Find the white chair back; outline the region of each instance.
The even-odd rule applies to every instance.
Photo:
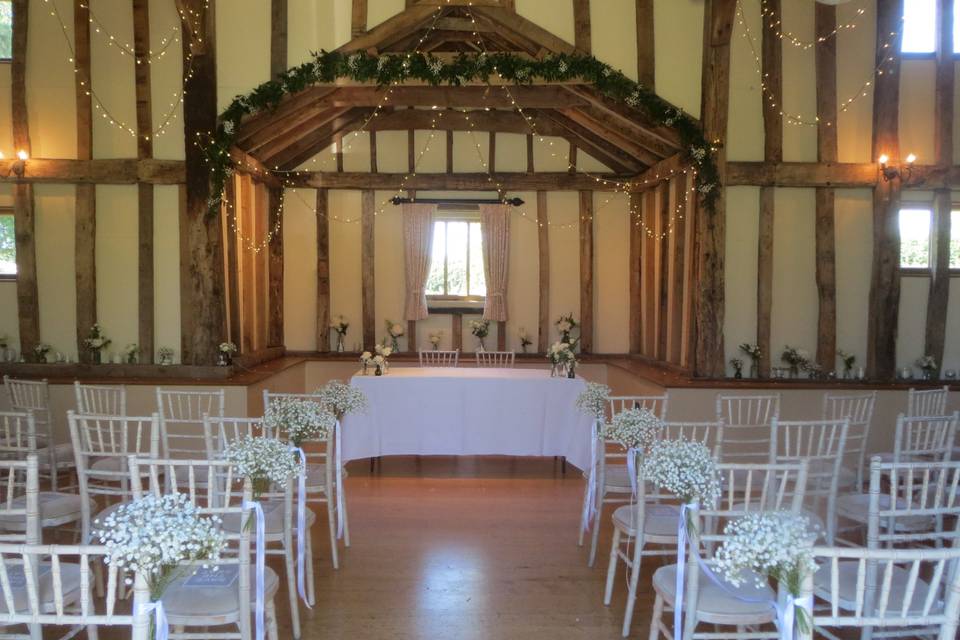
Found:
[[[515,361],[515,352],[511,351],[479,351],[475,353],[477,367],[492,368],[513,368]]]
[[[12,408],[22,410],[31,410],[38,413],[44,413],[44,417],[49,416],[50,405],[48,381],[44,379],[39,381],[33,380],[14,379],[4,374],[4,385],[7,390]]]
[[[36,455],[30,454],[23,460],[0,460],[0,516],[6,525],[0,529],[0,542],[12,544],[39,544],[41,540],[41,533],[39,511],[39,481],[38,460]]]
[[[864,393],[840,394],[825,393],[824,398],[822,416],[822,420],[832,420],[847,419],[849,423],[844,456],[844,463],[847,468],[853,470],[856,474],[855,487],[859,490],[863,487],[864,479],[865,454],[871,427],[877,392],[872,391]]]
[[[0,412],[0,459],[7,459],[24,460],[28,454],[37,454],[37,441],[35,417],[32,410],[21,411]]]
[[[770,442],[770,427],[773,420],[779,417],[781,395],[779,393],[766,395],[736,395],[718,394],[716,400],[716,417],[724,421],[725,429],[724,462],[761,462],[768,459]]]
[[[202,428],[204,414],[215,416],[223,416],[225,411],[225,391],[221,389],[208,391],[202,390],[174,390],[157,388],[158,411],[160,416],[162,455],[168,458],[189,458],[204,457],[206,449],[206,443]]]
[[[948,460],[951,456],[960,412],[955,412],[951,415],[909,417],[902,414],[897,417],[894,446],[894,461],[908,461],[925,458],[939,460]]]
[[[918,390],[913,388],[909,389],[908,396],[907,416],[940,416],[946,414],[946,406],[949,390],[949,386],[946,385],[941,388],[934,389]]]
[[[100,385],[82,384],[78,381],[74,383],[77,408],[77,412],[83,414],[122,416],[126,416],[126,387],[122,385]]]
[[[849,426],[848,420],[792,421],[782,421],[775,418],[772,423],[771,434],[770,462],[782,463],[805,461],[809,464],[805,493],[808,508],[823,519],[826,527],[825,536],[828,543],[833,544],[835,538],[836,504],[841,469]]]
[[[813,560],[821,567],[815,588],[813,578],[807,580],[801,592],[802,596],[814,594],[827,604],[807,612],[813,624],[810,629],[799,635],[802,640],[812,640],[814,629],[828,638],[857,636],[842,630],[860,628],[862,638],[879,637],[921,637],[955,640],[960,609],[960,548],[944,549],[884,549],[829,547],[813,547]]]
[[[419,350],[419,363],[420,367],[458,367],[460,350]]]
[[[712,422],[697,422],[667,421],[658,435],[658,440],[684,440],[692,442],[698,442],[710,449],[714,457],[719,459],[722,451],[723,435],[724,426],[722,421]]]
[[[669,396],[666,393],[662,395],[651,395],[645,396],[641,395],[629,396],[612,396],[608,398],[609,411],[608,420],[612,420],[613,416],[627,409],[646,409],[662,420],[666,420],[668,409]]]

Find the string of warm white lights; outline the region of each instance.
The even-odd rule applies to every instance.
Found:
[[[91,97],[93,105],[103,120],[135,138],[139,138],[139,134],[135,128],[112,114],[95,91],[92,84],[85,89],[86,94]],[[159,126],[153,128],[149,134],[145,134],[144,138],[149,140],[163,135],[176,117],[176,111],[183,101],[184,91],[182,87],[174,92],[172,101],[167,112],[161,117]],[[44,0],[44,2],[52,7],[50,13],[57,21],[70,53],[69,62],[74,65],[76,57],[75,47],[71,39],[66,25],[59,11],[55,0]],[[193,72],[193,57],[190,51],[190,47],[185,47],[187,58],[185,68],[184,86],[192,78]]]
[[[802,115],[785,112],[782,104],[778,105],[776,97],[772,93],[767,85],[763,71],[762,62],[754,36],[747,23],[741,1],[738,0],[736,9],[738,24],[743,28],[743,37],[747,40],[760,80],[761,95],[772,107],[777,109],[779,114],[789,125],[818,126],[822,123],[828,127],[834,126],[835,122],[831,120],[822,120],[818,115],[811,119]],[[888,72],[893,74],[893,69],[884,70],[884,65],[892,67],[896,57],[894,53],[882,55],[881,59],[873,69],[869,77],[851,97],[843,100],[838,105],[839,113],[845,113],[856,101],[869,95],[875,77]],[[891,48],[892,44],[898,40],[899,32],[889,32],[887,41],[882,44],[878,51],[885,51]]]
[[[129,56],[135,59],[137,64],[141,63],[136,54],[134,46],[117,38],[103,23],[96,15],[89,3],[80,3],[80,7],[88,11],[90,23],[93,27],[94,32],[106,38],[107,44],[117,49],[123,55]],[[170,46],[179,42],[179,25],[172,25],[170,33],[161,40],[160,46],[155,52],[152,48],[148,52],[148,57],[142,59],[144,63],[151,64],[155,60],[161,59],[167,52]]]
[[[233,204],[226,199],[223,200],[226,207],[226,216],[231,233],[235,234],[241,246],[254,253],[259,254],[269,246],[273,239],[279,234],[281,226],[281,222],[284,210],[285,190],[280,189],[279,200],[275,217],[275,221],[272,228],[267,230],[265,237],[262,241],[254,242],[250,240],[241,233],[241,227],[237,219],[237,213]]]
[[[782,31],[783,24],[781,19],[776,19],[774,10],[768,7],[769,0],[761,0],[761,16],[774,32],[778,38],[795,46],[802,50],[808,50],[837,36],[842,31],[855,29],[858,25],[856,20],[865,14],[866,10],[863,6],[856,10],[854,17],[851,21],[838,25],[829,33],[811,40],[803,40],[790,31]]]

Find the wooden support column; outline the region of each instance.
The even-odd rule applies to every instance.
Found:
[[[364,189],[361,195],[361,268],[362,332],[364,349],[371,349],[376,342],[375,295],[375,240],[374,235],[375,213],[374,190]]]
[[[446,132],[446,170],[447,174],[453,174],[454,158],[454,133],[451,129]]]
[[[451,314],[451,348],[454,350],[463,350],[463,317],[460,313]]]
[[[655,87],[655,59],[654,16],[654,0],[636,0],[636,32],[638,61],[637,68],[638,81],[653,91]]]
[[[684,280],[687,258],[687,249],[685,241],[687,184],[686,175],[682,175],[670,181],[675,214],[672,229],[668,237],[667,254],[668,258],[667,275],[668,273],[666,335],[666,351],[664,359],[675,364],[680,364],[682,343],[684,339],[683,326],[684,299],[687,294]]]
[[[408,351],[412,353],[417,353],[418,349],[417,330],[417,322],[413,320],[409,320],[407,323],[407,337]]]
[[[496,131],[490,131],[488,135],[488,158],[487,165],[488,173],[492,174],[496,172]]]
[[[271,187],[268,192],[267,203],[267,228],[271,234],[268,246],[267,264],[268,278],[267,292],[268,307],[267,346],[283,346],[285,342],[284,337],[284,264],[282,219],[284,202],[282,187]],[[287,44],[288,0],[271,0],[270,70],[272,78],[276,78],[287,69]]]
[[[208,164],[201,148],[187,143],[185,150],[185,165],[186,175],[184,207],[181,211],[181,310],[182,360],[185,364],[210,365],[215,363],[219,344],[225,334],[225,286],[221,215],[210,215],[208,202],[211,195]],[[192,57],[185,54],[183,74],[185,91],[183,109],[185,140],[192,141],[200,139],[216,127],[217,113],[216,91],[217,87],[214,3],[208,6],[201,0],[177,0],[177,6],[181,10],[185,47],[189,47]]]
[[[377,144],[377,140],[376,131],[371,131],[368,133],[369,139],[370,163],[370,169],[371,173],[378,173]]]
[[[815,223],[816,279],[818,291],[818,317],[817,362],[827,371],[836,370],[836,337],[837,321],[835,239],[835,196],[833,188],[821,188],[816,189],[816,219]],[[838,158],[836,125],[837,115],[836,38],[831,36],[837,26],[836,6],[817,3],[815,9],[815,32],[818,38],[824,38],[816,47],[817,106],[819,122],[818,131],[818,160],[822,163],[836,163]]]
[[[138,310],[138,328],[139,362],[153,363],[155,329],[154,322],[154,189],[152,184],[140,182],[138,186],[138,263],[139,267]],[[153,128],[151,95],[149,19],[148,0],[133,0],[133,17],[134,45],[136,60],[135,67],[135,81],[138,159],[152,159]]]
[[[241,305],[239,277],[241,272],[236,224],[239,225],[239,206],[236,186],[238,173],[228,178],[225,184],[224,203],[224,213],[228,220],[233,219],[234,225],[226,225],[225,233],[226,239],[226,273],[225,278],[227,294],[227,303],[228,332],[229,340],[238,346],[242,343],[241,328]]]
[[[507,324],[506,321],[497,321],[497,328],[498,332],[497,339],[497,349],[500,351],[506,351],[506,328]]]
[[[722,192],[717,196],[713,212],[698,206],[697,227],[697,268],[696,323],[695,372],[697,376],[722,377],[725,371],[723,335],[725,294],[724,290],[725,242],[725,198]],[[702,73],[703,83],[701,113],[705,136],[710,141],[724,141],[726,134],[729,104],[730,45],[736,0],[706,0]],[[722,144],[716,155],[720,181],[724,182],[726,158]]]
[[[35,240],[35,214],[32,184],[17,182],[14,186],[15,245],[17,268],[17,298],[21,355],[30,357],[35,346],[40,342],[38,293]],[[14,146],[17,151],[24,150],[29,154],[31,150],[26,99],[27,40],[29,15],[29,0],[14,0],[13,6],[11,77],[12,110],[11,114]]]
[[[549,310],[550,284],[550,266],[549,233],[547,203],[547,193],[543,191],[537,191],[538,248],[539,288],[538,323],[538,332],[537,351],[545,354],[549,343],[549,329],[550,325]]]
[[[762,70],[765,81],[766,90],[763,97],[764,147],[765,162],[782,163],[783,125],[781,113],[783,95],[782,84],[782,41],[779,36],[781,13],[781,0],[769,0],[766,4],[767,13],[763,16],[762,39]],[[757,284],[757,343],[762,354],[759,365],[759,374],[763,377],[769,377],[772,350],[771,339],[771,320],[773,296],[773,252],[775,205],[775,187],[760,187],[759,199],[758,277]]]
[[[588,54],[591,53],[591,31],[590,0],[573,0],[573,7],[575,36],[574,40],[575,46],[580,52]]]
[[[880,180],[874,191],[873,206],[873,258],[868,315],[867,364],[868,376],[879,379],[893,379],[896,369],[896,345],[900,297],[899,238],[898,214],[899,210],[901,181],[896,179],[889,181]],[[876,66],[879,70],[874,77],[873,128],[872,158],[887,154],[893,164],[899,164],[900,37],[891,42],[890,33],[900,33],[903,10],[903,0],[877,0],[877,41]],[[890,43],[885,49],[882,43]]]
[[[659,287],[656,279],[657,273],[655,266],[658,257],[656,249],[656,242],[652,235],[656,225],[657,209],[656,205],[657,191],[654,187],[644,192],[641,263],[642,337],[642,353],[649,358],[656,358],[656,343],[657,329],[656,318],[659,307]]]
[[[579,222],[580,257],[580,322],[581,328],[580,343],[581,353],[591,353],[593,349],[593,337],[594,333],[593,318],[594,294],[594,264],[593,257],[594,253],[593,238],[593,191],[580,191]]]
[[[664,362],[668,359],[667,350],[668,322],[668,302],[670,285],[668,234],[671,203],[670,181],[664,181],[657,187],[657,201],[658,205],[655,222],[655,277],[657,284],[656,337],[656,358]]]
[[[81,362],[89,362],[91,354],[90,350],[82,348],[83,340],[88,337],[90,329],[97,321],[96,274],[96,192],[94,184],[78,184],[75,188],[75,274],[76,296],[76,329],[78,353]],[[92,112],[90,59],[90,32],[89,9],[85,0],[74,0],[74,52],[77,129],[77,159],[89,161],[92,157]]]
[[[317,257],[317,351],[326,352],[331,350],[331,335],[330,328],[331,320],[330,297],[330,266],[328,202],[328,189],[316,189]],[[365,348],[372,345],[364,344]]]
[[[535,170],[534,156],[533,135],[531,134],[527,134],[526,146],[527,150],[527,173],[533,174]]]
[[[270,62],[271,78],[275,78],[286,70],[287,66],[288,18],[288,0],[271,0],[271,19]]]
[[[950,285],[949,270],[949,252],[951,233],[951,214],[952,206],[950,190],[936,191],[934,213],[934,231],[931,255],[931,273],[926,318],[924,354],[933,356],[939,368],[942,364],[944,350]],[[953,42],[954,4],[953,0],[939,0],[939,24],[940,34],[937,56],[934,126],[935,140],[935,161],[938,166],[947,168],[953,165],[954,72]]]
[[[352,0],[351,29],[351,35],[355,38],[365,33],[366,29],[368,8],[368,0]]]
[[[642,218],[642,193],[634,192],[630,194],[630,223],[629,264],[629,349],[630,353],[640,353],[642,349],[641,333],[642,329],[641,316],[641,279],[642,269],[641,262],[643,237],[640,222]]]

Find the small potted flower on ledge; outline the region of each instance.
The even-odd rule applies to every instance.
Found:
[[[404,327],[399,323],[395,323],[390,320],[386,320],[386,329],[391,341],[391,347],[394,352],[399,351],[399,344],[398,339],[404,335]]]
[[[159,348],[157,353],[158,359],[159,364],[165,366],[173,364],[174,350],[170,347],[163,346]]]
[[[481,352],[485,351],[484,341],[489,333],[490,320],[482,319],[480,320],[473,320],[470,322],[471,332],[478,340],[479,344],[478,343],[477,351]]]
[[[36,363],[47,363],[47,356],[51,349],[50,345],[41,342],[41,343],[36,344],[33,351]]]
[[[106,337],[101,326],[96,322],[91,328],[88,337],[84,340],[84,344],[91,353],[91,360],[93,364],[100,364],[102,351],[111,344],[111,340]]]
[[[125,364],[138,364],[139,346],[135,343],[130,343],[125,346],[123,350],[123,356]]]
[[[437,330],[429,334],[428,339],[434,351],[439,350],[439,346],[441,342],[443,335],[443,330]]]
[[[524,327],[519,327],[519,335],[521,347],[523,353],[527,353],[529,345],[532,345],[532,341],[527,331]]]
[[[742,371],[744,363],[742,359],[738,358],[734,358],[729,361],[734,370],[734,379],[742,379],[743,375]]]
[[[349,327],[349,323],[343,315],[338,315],[331,324],[331,326],[337,334],[337,340],[336,351],[340,353],[345,352],[344,340]]]
[[[937,364],[935,358],[929,354],[917,359],[915,365],[920,368],[922,372],[922,376],[924,380],[932,380],[936,374],[937,368]]]
[[[762,353],[758,344],[742,343],[739,347],[740,351],[750,358],[751,362],[749,373],[751,378],[759,378],[759,364]]]
[[[789,366],[789,373],[791,378],[798,378],[800,369],[804,367],[809,360],[809,354],[804,350],[787,345],[785,346],[780,359]]]
[[[233,356],[237,351],[237,346],[232,342],[227,341],[220,344],[218,348],[218,357],[217,366],[230,366],[232,363]]]
[[[843,364],[844,369],[842,375],[844,379],[851,379],[853,376],[853,367],[856,361],[856,356],[842,350],[838,350],[837,354]]]
[[[569,344],[572,350],[576,345],[576,341],[572,337],[572,332],[578,325],[571,312],[570,314],[560,316],[556,322],[556,327],[560,336],[559,342]]]

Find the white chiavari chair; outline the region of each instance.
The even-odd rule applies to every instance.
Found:
[[[732,631],[708,633],[696,630],[701,623],[739,628],[773,624],[777,616],[770,603],[776,599],[776,593],[768,587],[757,589],[750,580],[737,589],[728,584],[722,589],[700,570],[700,560],[710,565],[715,552],[725,540],[724,527],[730,521],[758,511],[789,511],[801,514],[807,477],[807,462],[801,461],[797,463],[775,464],[727,463],[718,465],[721,483],[721,496],[716,507],[701,506],[690,511],[692,526],[688,527],[689,551],[687,558],[683,608],[685,612],[682,638],[689,640],[700,638],[764,638],[760,631],[752,635]],[[656,595],[649,636],[650,640],[657,640],[660,634],[673,639],[672,610],[676,602],[676,563],[655,570],[653,584]],[[663,620],[665,612],[670,612],[669,623]],[[758,596],[769,601],[755,602]],[[625,624],[624,637],[630,629]],[[768,637],[776,637],[775,632],[770,632]]]
[[[800,596],[813,594],[826,603],[807,611],[812,623],[808,632],[799,634],[799,640],[812,640],[815,631],[818,637],[839,640],[859,629],[861,638],[911,637],[955,640],[960,609],[960,547],[947,549],[920,549],[813,547],[813,560],[821,567],[814,577],[807,580]]]
[[[0,412],[0,450],[4,458],[23,461],[32,456],[38,459],[36,425],[33,412]],[[39,509],[38,513],[41,528],[54,529],[70,524],[82,521],[83,499],[79,494],[51,491],[43,491],[38,493]],[[0,529],[7,531],[17,531],[22,524],[20,518],[0,516]],[[18,498],[21,502],[25,498]]]
[[[149,640],[150,616],[145,606],[151,600],[145,576],[137,575],[134,579],[134,604],[130,613],[118,612],[118,588],[123,579],[117,565],[107,565],[109,591],[104,602],[93,597],[91,565],[104,565],[108,552],[106,546],[34,545],[0,543],[0,584],[9,585],[9,590],[0,587],[0,627],[27,626],[28,633],[3,633],[1,637],[13,640],[40,640],[44,627],[72,627],[65,638],[76,637],[81,627],[86,627],[87,637],[93,640],[98,638],[98,626],[129,627],[131,640]]]
[[[32,411],[36,422],[38,443],[37,451],[40,468],[41,477],[49,478],[51,491],[58,492],[59,474],[73,470],[73,454],[70,443],[56,443],[54,437],[54,429],[50,405],[49,385],[46,379],[40,381],[16,379],[4,375],[4,385],[8,393],[11,408],[16,411]],[[63,488],[73,488],[72,482]]]
[[[843,394],[825,393],[821,419],[828,420],[848,419],[849,425],[844,456],[844,465],[840,472],[839,485],[841,489],[856,487],[858,490],[864,486],[864,476],[866,445],[869,439],[877,392],[873,391],[863,393]]]
[[[460,350],[419,350],[419,367],[448,368],[454,368],[458,367]]]
[[[849,426],[848,419],[809,421],[782,421],[775,418],[772,423],[771,430],[770,463],[786,463],[806,461],[808,465],[807,481],[804,489],[805,499],[805,513],[811,522],[818,525],[827,543],[832,545],[835,539],[836,509],[840,470],[842,466]]]
[[[949,386],[946,385],[940,388],[919,390],[912,388],[908,390],[908,400],[906,416],[941,416],[946,414],[946,404],[949,392]]]
[[[769,457],[770,438],[770,427],[773,420],[779,417],[781,397],[779,393],[766,395],[736,395],[718,394],[716,400],[716,417],[724,421],[725,428],[723,453],[725,462],[763,462]]]
[[[638,492],[634,503],[617,507],[612,517],[614,529],[608,566],[604,599],[604,605],[609,606],[611,602],[617,566],[622,559],[628,573],[628,593],[624,624],[624,630],[629,630],[636,598],[637,586],[643,557],[676,555],[677,519],[681,512],[672,495],[644,482],[642,465],[638,465]],[[723,423],[705,422],[667,422],[657,438],[663,440],[684,440],[701,443],[713,452],[715,457],[719,457],[723,436]],[[643,531],[638,536],[638,523],[643,523]]]
[[[897,417],[893,452],[885,452],[874,454],[881,457],[885,462],[915,460],[950,459],[956,442],[955,437],[956,429],[960,423],[960,411],[950,415],[928,416],[906,416],[902,414]]]
[[[306,482],[307,502],[313,504],[323,504],[326,509],[331,548],[331,560],[334,570],[339,568],[338,528],[337,517],[342,523],[342,535],[345,547],[350,548],[349,520],[344,482],[348,475],[345,466],[341,465],[338,478],[336,459],[336,444],[338,440],[336,433],[329,433],[325,438],[308,440],[305,450],[307,458],[307,475]],[[264,391],[264,408],[269,407],[271,399],[289,397],[317,401],[317,396],[310,394],[290,394]],[[313,605],[312,577],[311,579],[310,604]],[[375,461],[371,458],[371,472]],[[337,428],[342,429],[338,421]]]
[[[205,456],[206,439],[203,430],[203,414],[215,417],[225,416],[225,393],[223,389],[213,390],[175,390],[157,388],[158,410],[161,422],[161,435],[162,455],[168,458],[196,458]]]
[[[515,352],[511,351],[480,351],[476,352],[476,367],[487,368],[513,368],[515,361]]]
[[[239,491],[233,488],[235,477],[233,465],[223,460],[181,459],[148,459],[130,456],[130,479],[135,500],[147,495],[160,496],[173,493],[186,494],[201,516],[217,517],[223,521],[228,547],[221,556],[217,571],[225,575],[236,575],[234,580],[200,581],[193,575],[185,574],[173,581],[166,589],[162,597],[165,612],[172,629],[171,637],[233,639],[252,640],[252,616],[256,600],[254,567],[250,566],[254,511],[246,506],[252,499],[252,484],[246,479]],[[270,640],[279,639],[274,601],[279,585],[278,575],[267,565],[264,574],[264,597],[266,626]],[[237,626],[237,632],[225,631],[211,633],[206,627]],[[183,629],[199,627],[202,633],[183,634]],[[200,568],[202,561],[195,564],[206,576],[211,573]],[[203,483],[196,481],[203,475]]]
[[[104,385],[82,384],[77,380],[74,385],[77,408],[77,413],[107,416],[126,416],[126,387],[122,385]]]
[[[596,474],[593,511],[594,515],[593,521],[581,521],[578,542],[579,547],[583,545],[585,533],[589,530],[591,534],[591,540],[588,566],[594,566],[597,552],[602,511],[605,504],[621,504],[629,502],[629,497],[632,493],[632,486],[627,472],[626,453],[619,444],[605,438],[602,424],[599,431],[594,431],[596,458],[584,475],[588,482],[584,490],[584,506],[591,497],[589,493],[590,474]],[[668,394],[653,396],[616,396],[608,398],[608,414],[604,422],[608,425],[616,414],[628,409],[646,409],[661,419],[665,419],[668,403]],[[584,507],[582,514],[588,512]]]
[[[298,597],[296,581],[294,531],[293,524],[296,517],[293,504],[296,481],[293,477],[285,488],[272,487],[260,495],[265,517],[265,539],[267,555],[282,556],[285,565],[289,603],[294,637],[300,637],[300,623]],[[285,435],[265,427],[260,418],[235,418],[231,417],[213,418],[207,416],[204,423],[210,426],[206,429],[213,435],[212,445],[214,449],[211,459],[221,458],[226,446],[246,437],[261,437],[277,438]],[[305,553],[305,577],[308,600],[314,591],[313,582],[311,531],[316,519],[314,512],[307,508],[306,514],[304,545]],[[242,524],[238,518],[224,520],[224,528],[233,531]]]

